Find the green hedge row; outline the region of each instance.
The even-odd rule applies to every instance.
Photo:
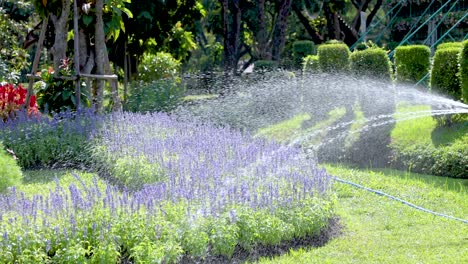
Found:
[[[431,52],[429,47],[422,45],[413,45],[409,46],[401,46],[395,49],[395,57],[396,81],[400,83],[416,83],[419,81],[429,73],[430,65],[430,60]]]
[[[463,42],[463,46],[459,56],[459,72],[460,76],[461,88],[462,97],[465,103],[468,103],[468,40],[467,40]]]
[[[349,71],[350,63],[350,56],[351,52],[346,44],[338,43],[334,44],[319,45],[318,49],[318,59],[321,70],[325,72],[345,72]]]
[[[387,80],[391,80],[392,70],[391,66],[391,62],[385,50],[378,48],[369,48],[362,50],[358,50],[352,53],[350,57],[351,65],[351,69],[354,74],[363,76],[376,77],[380,79]]]
[[[392,165],[398,169],[425,174],[459,178],[468,178],[468,144],[459,143],[448,146],[435,148],[430,146],[421,145],[417,145],[404,149],[394,150],[393,163]]]
[[[454,47],[447,47],[442,49],[438,49],[435,54],[433,60],[433,65],[431,71],[430,85],[432,90],[436,92],[450,97],[454,99],[461,99],[461,90],[460,81],[458,77],[458,59],[460,48]]]

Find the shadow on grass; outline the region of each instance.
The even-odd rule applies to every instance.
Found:
[[[434,129],[431,134],[431,138],[433,143],[436,147],[439,146],[449,145],[454,142],[461,139],[466,135],[468,135],[468,115],[462,120],[450,126],[439,126]]]
[[[44,169],[40,170],[27,170],[23,172],[23,177],[22,182],[24,185],[39,184],[43,184],[51,182],[56,180],[57,179],[59,180],[66,175],[67,175],[68,171],[66,170],[57,170],[47,169]]]

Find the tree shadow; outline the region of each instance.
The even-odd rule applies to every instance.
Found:
[[[433,130],[431,134],[431,138],[433,143],[436,147],[442,146],[449,145],[461,139],[468,134],[468,114],[463,119],[458,122],[454,123],[449,126],[438,126]]]

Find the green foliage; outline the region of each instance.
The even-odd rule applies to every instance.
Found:
[[[30,64],[28,51],[23,48],[23,43],[22,38],[32,26],[32,22],[34,18],[34,9],[30,1],[24,1],[4,0],[0,2],[0,82],[9,82],[16,83],[20,80],[20,76],[22,72],[28,69]]]
[[[70,167],[77,166],[86,166],[90,156],[87,140],[87,129],[92,129],[93,125],[88,119],[78,119],[81,125],[75,125],[73,120],[63,120],[59,121],[53,125],[41,123],[30,122],[25,122],[12,128],[5,128],[0,131],[0,139],[7,148],[12,150],[18,158],[18,164],[24,169],[43,167],[66,166]]]
[[[293,55],[296,65],[296,66],[300,66],[306,56],[312,55],[317,52],[315,50],[315,46],[314,42],[307,40],[304,40],[300,41],[295,41],[293,44]]]
[[[345,72],[349,70],[349,66],[350,62],[349,59],[350,55],[350,51],[346,44],[337,43],[335,44],[328,44],[319,46],[318,49],[319,62],[321,70],[325,72]]]
[[[457,48],[461,49],[463,45],[463,43],[461,42],[444,42],[446,43],[442,43],[438,45],[437,44],[436,50],[441,50],[447,48]]]
[[[149,83],[156,80],[175,78],[179,75],[179,72],[181,64],[178,60],[174,59],[171,54],[164,52],[159,52],[155,54],[147,53],[146,52],[143,56],[141,61],[139,65],[139,78],[142,82]]]
[[[456,100],[461,99],[461,89],[460,82],[458,76],[458,61],[460,48],[454,47],[447,47],[442,49],[439,48],[436,52],[433,59],[433,65],[431,71],[431,75],[430,84],[432,90],[439,93],[450,97]]]
[[[429,47],[422,45],[411,45],[409,46],[401,46],[395,49],[395,55],[396,81],[400,83],[416,83],[429,73],[430,63],[430,55],[431,53]]]
[[[319,58],[318,55],[307,55],[303,60],[303,71],[308,72],[319,72],[320,70]]]
[[[431,146],[415,145],[398,151],[394,157],[394,162],[399,169],[408,169],[414,172],[450,177],[467,179],[468,177],[467,173],[468,163],[468,144],[462,142],[458,142],[448,147],[443,147],[435,148]]]
[[[468,40],[467,40],[463,42],[463,46],[461,51],[459,55],[459,75],[461,86],[462,94],[462,98],[465,103],[468,103]]]
[[[116,160],[112,160],[109,165],[111,167],[112,175],[113,179],[117,180],[119,184],[131,190],[136,190],[140,188],[145,184],[149,184],[163,181],[166,178],[164,170],[157,164],[149,162],[145,156],[142,155],[138,157],[130,156],[123,158],[119,158]]]
[[[191,55],[189,60],[185,66],[185,70],[191,72],[210,72],[218,70],[221,65],[223,58],[223,47],[222,43],[216,41],[214,35],[209,35],[207,36],[209,43],[202,48],[199,48],[193,51]]]
[[[20,168],[12,156],[6,153],[6,152],[3,148],[3,146],[0,142],[0,193],[5,192],[8,187],[20,184],[21,179],[22,177],[22,173]]]
[[[401,121],[397,123],[391,134],[391,148],[393,153],[392,166],[399,169],[415,172],[442,176],[463,178],[467,178],[466,169],[468,166],[468,128],[466,119],[454,124],[450,127],[438,127],[437,121],[430,117],[417,118],[417,122],[411,121]],[[430,106],[425,106],[407,107],[399,106],[399,113],[430,110]]]
[[[134,112],[151,112],[170,111],[176,108],[182,101],[185,91],[185,87],[178,78],[171,78],[167,79],[156,80],[149,83],[134,84],[131,88],[129,97],[125,107],[128,110]]]
[[[259,60],[255,62],[254,70],[257,72],[268,72],[276,70],[278,67],[278,66],[277,62],[269,60]]]
[[[364,50],[358,50],[353,52],[350,57],[351,63],[351,69],[354,74],[359,75],[371,77],[375,77],[380,79],[389,80],[391,79],[391,63],[386,51],[382,49],[378,48],[368,48]]]

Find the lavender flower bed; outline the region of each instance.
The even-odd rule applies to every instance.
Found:
[[[31,198],[12,190],[11,194],[0,197],[0,259],[13,262],[95,262],[114,263],[127,260],[137,263],[151,261],[170,263],[179,261],[183,256],[203,259],[209,255],[220,255],[231,257],[237,245],[248,251],[258,245],[275,245],[287,240],[316,234],[325,227],[333,213],[333,196],[330,191],[330,178],[326,173],[301,155],[299,149],[289,148],[264,139],[253,139],[248,135],[226,128],[219,128],[194,122],[179,122],[173,117],[161,114],[139,114],[117,113],[106,117],[92,133],[91,146],[93,165],[115,185],[108,183],[104,188],[94,184],[86,184],[76,175],[78,185],[62,186],[58,185],[46,196],[37,195]]]

